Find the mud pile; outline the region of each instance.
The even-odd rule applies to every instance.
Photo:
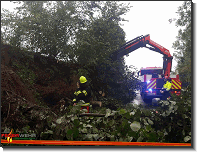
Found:
[[[1,48],[1,123],[2,131],[7,127],[15,129],[22,128],[28,126],[33,129],[38,128],[37,130],[41,131],[44,129],[38,129],[51,124],[46,125],[46,119],[51,118],[49,119],[54,120],[59,116],[62,105],[69,106],[69,101],[60,99],[67,97],[71,99],[73,93],[76,88],[76,84],[78,77],[71,72],[78,67],[75,65],[69,65],[65,63],[59,62],[59,63],[54,60],[49,62],[48,58],[44,57],[41,59],[46,59],[46,62],[36,61],[33,56],[26,55],[30,53],[19,49],[16,49],[8,45],[2,45]]]

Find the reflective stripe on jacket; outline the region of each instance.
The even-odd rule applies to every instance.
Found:
[[[171,89],[172,83],[171,84],[168,80],[163,86],[163,88],[167,90],[168,91]]]
[[[85,89],[83,90],[79,89],[81,88],[77,89],[78,90],[74,92],[74,96],[75,96],[73,100],[73,102],[78,102],[79,100],[83,100],[87,102],[89,102],[89,99],[91,95],[90,88],[91,87],[87,87],[85,91]]]

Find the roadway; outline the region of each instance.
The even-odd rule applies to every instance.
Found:
[[[136,96],[134,100],[130,102],[137,105],[142,105],[144,107],[149,108],[147,107],[151,108],[149,107],[154,108],[156,107],[151,105],[158,105],[156,104],[158,101],[158,99],[156,98],[151,101],[150,101],[147,103],[144,102],[140,94],[140,90],[137,90],[136,92]]]

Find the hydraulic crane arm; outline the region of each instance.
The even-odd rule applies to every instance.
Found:
[[[113,60],[117,60],[127,54],[132,52],[141,47],[144,47],[149,48],[149,49],[164,55],[163,58],[163,69],[164,75],[169,77],[170,75],[171,68],[172,64],[172,60],[173,58],[170,53],[169,50],[158,44],[150,39],[150,35],[148,33],[148,35],[136,37],[136,38],[126,43],[119,49],[112,54],[111,57]],[[151,46],[152,47],[147,46],[147,44]]]

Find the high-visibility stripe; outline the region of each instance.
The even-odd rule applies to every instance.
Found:
[[[156,83],[155,83],[148,88],[149,89],[156,89]]]
[[[81,93],[83,93],[79,90],[77,93],[77,95]]]
[[[82,93],[80,90],[74,93],[77,97],[80,93]]]
[[[178,89],[178,87],[174,84],[172,84],[172,89]]]
[[[174,85],[178,88],[176,89],[181,89],[181,87],[174,79]]]
[[[155,82],[153,89],[156,89],[156,84]]]
[[[153,83],[154,85],[154,81],[150,82],[149,83],[147,86],[148,89]]]
[[[177,79],[176,82],[180,85],[181,85],[181,81],[180,83]]]
[[[176,80],[173,80],[173,82],[177,85],[175,86],[180,87],[181,83]]]
[[[178,86],[179,89],[181,89],[181,85],[177,82],[179,81],[175,81],[175,82]]]
[[[173,78],[172,80],[172,84],[171,89],[175,89],[173,81]]]
[[[156,85],[156,79],[154,80],[147,85],[147,88],[149,88],[155,83]]]
[[[177,80],[176,81],[179,85],[180,90],[181,88],[181,82]]]
[[[156,83],[154,83],[150,88],[149,86],[149,90],[151,88],[152,89],[156,89]]]
[[[178,89],[178,88],[174,82],[172,80],[172,89]]]
[[[86,90],[81,91],[85,94],[86,97],[87,93]]]
[[[177,89],[181,89],[181,87],[177,81],[173,80],[172,80],[174,88]]]
[[[155,85],[156,87],[156,83],[154,83],[147,88],[150,89],[151,88],[152,90]]]
[[[181,84],[181,82],[179,80],[175,79],[172,79],[179,84],[180,86]]]

